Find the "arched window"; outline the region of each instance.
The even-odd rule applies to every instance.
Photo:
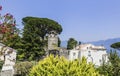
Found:
[[[73,59],[76,59],[76,54],[77,53],[73,52]]]
[[[87,63],[93,62],[93,58],[91,57],[91,53],[92,52],[88,51]]]
[[[91,51],[88,51],[88,57],[91,56]]]
[[[93,58],[91,57],[87,57],[87,63],[88,63],[92,62],[93,64]]]

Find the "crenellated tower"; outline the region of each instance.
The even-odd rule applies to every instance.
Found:
[[[55,31],[51,31],[50,33],[49,31],[48,38],[48,48],[47,55],[53,54],[54,56],[59,55],[59,51],[58,42],[58,35]]]
[[[48,38],[48,50],[55,50],[56,48],[57,46],[58,48],[58,35],[55,31],[51,31],[50,33],[49,31]]]

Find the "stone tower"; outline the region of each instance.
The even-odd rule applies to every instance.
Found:
[[[51,31],[50,33],[49,31],[48,38],[48,49],[47,53],[46,51],[47,55],[54,54],[52,55],[56,56],[58,55],[59,57],[59,53],[58,42],[58,35],[55,31]]]
[[[51,31],[48,35],[48,50],[56,50],[56,49],[58,46],[58,35],[55,31]]]

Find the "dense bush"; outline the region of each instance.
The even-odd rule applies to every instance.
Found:
[[[30,70],[30,68],[34,67],[32,66],[36,64],[36,62],[30,62],[26,61],[24,62],[20,62],[15,64],[15,72],[16,72],[15,76],[28,76],[28,74]]]
[[[91,64],[87,64],[86,59],[83,57],[81,61],[80,60],[70,61],[69,61],[62,57],[57,57],[53,58],[55,57],[51,55],[43,60],[39,61],[38,65],[34,66],[31,70],[29,75],[32,76],[99,76],[99,73],[95,70],[94,65],[90,63]]]
[[[106,76],[120,76],[120,58],[117,53],[116,51],[111,51],[108,57],[109,58],[109,62],[108,63],[104,63],[98,68],[97,68],[100,74]]]

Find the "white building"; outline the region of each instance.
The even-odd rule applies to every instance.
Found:
[[[108,58],[106,50],[104,46],[95,46],[91,44],[83,44],[79,45],[75,48],[73,50],[69,50],[69,60],[80,59],[84,56],[85,58],[86,56],[87,62],[91,62],[97,66],[100,66],[103,61],[107,62],[108,60]]]

